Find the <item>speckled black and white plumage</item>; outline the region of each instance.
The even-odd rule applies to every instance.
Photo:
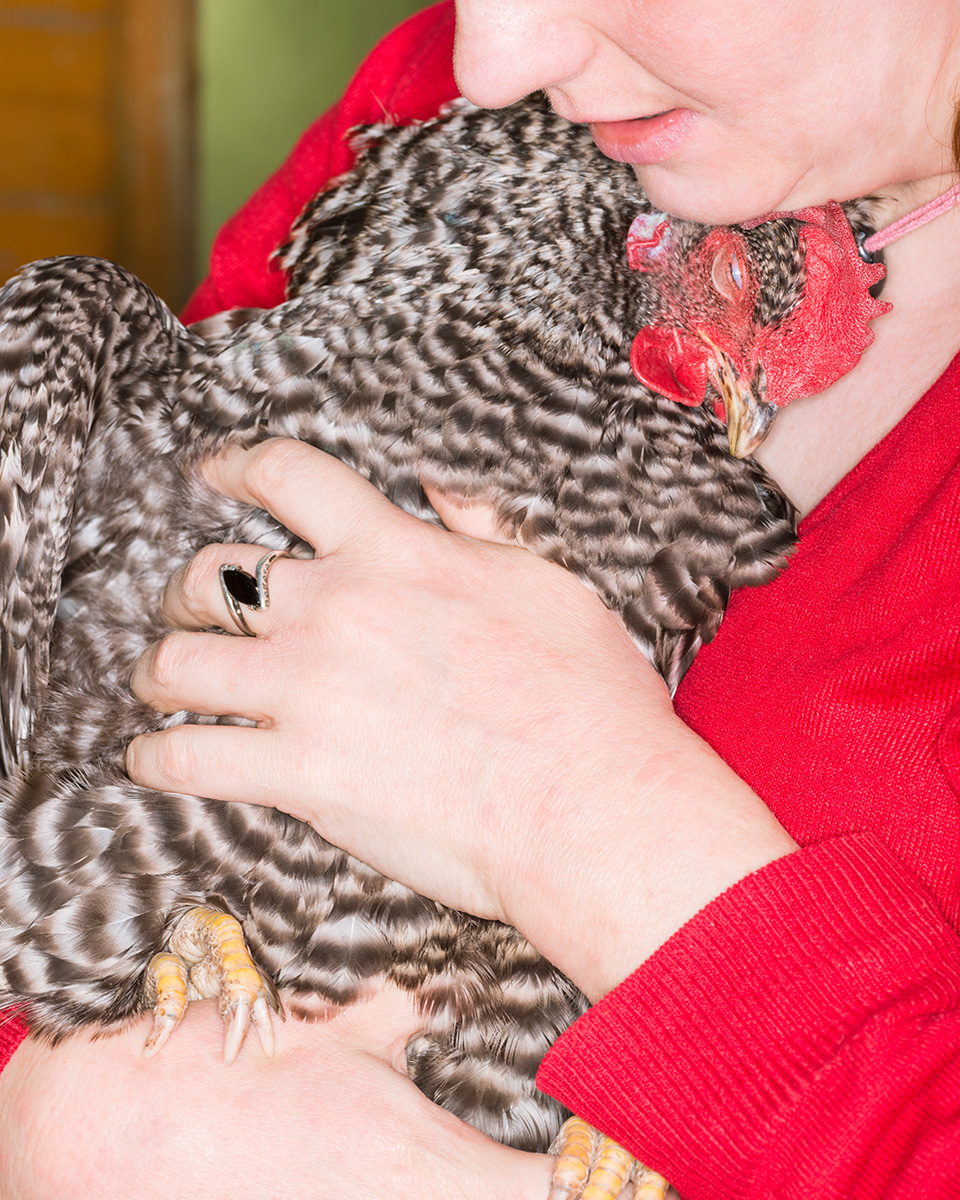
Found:
[[[729,457],[724,429],[711,413],[659,399],[636,382],[627,363],[631,338],[666,303],[655,276],[627,270],[624,243],[632,217],[649,206],[630,170],[601,158],[587,135],[534,100],[496,114],[461,107],[436,123],[378,136],[355,174],[311,204],[284,253],[292,298],[276,310],[238,314],[186,331],[142,283],[114,265],[79,257],[34,263],[0,293],[0,589],[3,785],[0,825],[0,999],[24,1001],[36,1028],[54,1037],[88,1023],[111,1025],[138,1010],[141,971],[178,914],[198,900],[227,908],[242,921],[253,955],[281,987],[341,1005],[386,977],[419,993],[426,1032],[410,1047],[411,1072],[428,1094],[505,1142],[543,1149],[559,1124],[559,1108],[534,1090],[533,1073],[546,1048],[584,1006],[580,995],[513,930],[448,911],[373,872],[276,811],[160,794],[129,784],[118,765],[128,738],[161,722],[126,690],[133,659],[161,632],[157,599],[172,570],[211,540],[291,544],[270,519],[210,493],[191,467],[224,442],[290,434],[328,449],[355,466],[404,509],[435,520],[419,480],[494,502],[504,525],[531,550],[568,566],[620,613],[638,645],[674,687],[697,649],[717,628],[731,588],[767,582],[781,569],[793,540],[790,506],[754,464]],[[803,265],[795,221],[779,220],[744,233],[764,272],[757,321],[781,321],[802,293]],[[678,256],[697,246],[705,230],[689,224],[675,240]]]

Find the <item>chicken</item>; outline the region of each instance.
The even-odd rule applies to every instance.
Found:
[[[0,1000],[22,1005],[37,1033],[56,1040],[83,1026],[116,1026],[144,1008],[155,1008],[154,1050],[178,1022],[189,988],[221,996],[229,1058],[252,1018],[269,1046],[269,1012],[282,988],[294,1014],[350,1004],[386,979],[415,993],[424,1027],[408,1048],[409,1073],[426,1094],[497,1139],[522,1148],[546,1149],[564,1114],[533,1082],[543,1052],[585,1006],[584,998],[513,929],[450,911],[379,875],[281,812],[134,787],[121,769],[124,746],[135,733],[199,717],[161,718],[134,700],[126,685],[134,659],[163,631],[157,606],[165,579],[205,543],[240,541],[308,553],[269,517],[210,492],[195,467],[228,440],[249,444],[274,434],[304,439],[345,459],[406,511],[437,521],[421,485],[493,504],[503,529],[531,550],[571,569],[621,616],[634,641],[674,689],[701,644],[714,636],[732,588],[767,583],[783,568],[795,539],[792,507],[753,461],[733,457],[715,408],[760,405],[761,421],[735,416],[751,445],[770,405],[767,388],[823,283],[816,267],[851,230],[837,212],[770,220],[751,229],[711,230],[655,213],[630,169],[600,157],[588,135],[534,99],[495,114],[460,105],[424,126],[369,132],[359,168],[310,204],[279,257],[289,276],[289,300],[276,310],[236,312],[186,330],[142,283],[110,263],[78,257],[34,263],[0,292],[0,650],[3,787],[0,809]],[[866,292],[883,270],[857,261],[847,289],[853,314],[844,361],[851,366],[870,337],[865,322],[881,309]],[[857,230],[868,227],[866,206],[848,209]],[[836,361],[807,373],[822,387]]]

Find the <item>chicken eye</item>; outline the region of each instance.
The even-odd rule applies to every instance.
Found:
[[[734,301],[739,299],[743,291],[744,283],[742,266],[736,249],[725,247],[716,256],[713,263],[711,273],[712,281],[717,291],[728,300]]]

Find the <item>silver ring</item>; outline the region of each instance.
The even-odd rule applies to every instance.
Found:
[[[254,576],[237,564],[222,564],[219,570],[220,585],[225,603],[237,626],[245,636],[256,637],[255,632],[250,628],[243,610],[263,611],[269,607],[268,575],[270,568],[277,559],[291,557],[286,551],[279,550],[266,553],[257,564]]]

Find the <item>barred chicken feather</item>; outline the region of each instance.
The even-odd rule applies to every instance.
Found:
[[[246,445],[275,434],[303,439],[338,455],[409,512],[436,521],[421,485],[493,503],[503,528],[532,551],[569,568],[620,614],[638,648],[675,688],[700,645],[714,636],[732,588],[767,583],[782,569],[795,539],[791,506],[755,463],[734,458],[711,404],[688,409],[640,384],[629,366],[633,337],[678,308],[663,285],[701,258],[709,229],[676,221],[665,251],[674,269],[631,269],[624,248],[635,217],[654,212],[630,169],[602,158],[584,129],[561,121],[536,99],[494,114],[460,105],[431,123],[371,134],[357,170],[310,203],[282,254],[290,298],[276,310],[237,312],[187,330],[141,282],[111,263],[79,257],[33,263],[0,292],[0,631],[2,755],[5,774],[0,811],[0,1000],[22,1005],[36,1031],[54,1040],[84,1026],[115,1027],[145,1006],[145,968],[187,910],[200,905],[235,916],[267,987],[284,989],[292,1009],[347,1005],[385,979],[416,994],[424,1028],[408,1049],[410,1075],[427,1094],[505,1143],[543,1150],[560,1124],[561,1109],[534,1087],[534,1073],[547,1047],[584,1008],[584,998],[514,930],[450,911],[379,875],[281,812],[134,787],[122,771],[122,750],[132,735],[195,717],[160,718],[134,699],[126,686],[134,659],[162,632],[158,596],[172,571],[208,542],[250,542],[307,553],[269,517],[210,492],[195,465],[229,440]],[[766,334],[788,324],[804,301],[805,255],[799,220],[778,219],[736,234],[757,289],[749,319]],[[723,300],[690,292],[691,309]],[[699,271],[690,289],[716,287]]]

